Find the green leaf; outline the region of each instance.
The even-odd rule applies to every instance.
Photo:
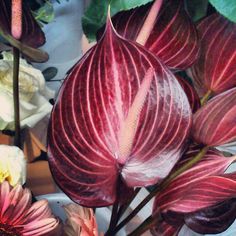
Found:
[[[230,20],[236,23],[236,0],[209,0],[209,1],[215,8],[218,12]]]
[[[52,79],[57,75],[58,69],[55,67],[49,67],[47,68],[42,72],[46,81],[50,81]]]
[[[45,23],[49,23],[52,22],[55,16],[54,11],[53,5],[49,2],[45,2],[45,4],[37,10],[38,11],[33,12],[36,20],[39,21],[41,21]]]
[[[110,1],[106,0],[92,0],[83,17],[82,18],[82,22],[83,30],[90,42],[92,41],[96,41],[96,34],[99,29],[105,24],[107,16],[107,11],[109,3],[110,3],[111,11],[111,15],[113,15],[119,12],[124,10],[128,10],[148,3],[149,2],[154,1],[152,0],[114,0]]]
[[[197,21],[206,16],[207,12],[208,4],[208,0],[185,0],[186,9],[189,14],[191,17],[193,21]]]

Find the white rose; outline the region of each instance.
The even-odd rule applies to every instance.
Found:
[[[17,147],[13,146],[4,145],[0,145],[0,183],[1,183],[6,180],[7,181],[13,186],[19,184],[23,185],[25,183],[26,179],[26,159],[25,159],[23,151]]]
[[[19,76],[19,85],[20,107],[20,113],[21,127],[27,126],[32,127],[39,121],[44,117],[50,113],[52,106],[48,101],[49,99],[54,97],[54,92],[47,88],[45,84],[45,80],[40,70],[34,68],[23,59],[20,59]],[[13,57],[12,53],[8,52],[2,52],[3,59],[0,60],[0,130],[7,129],[13,130],[14,128],[13,124],[14,120],[13,97],[13,78],[12,80],[13,72]]]

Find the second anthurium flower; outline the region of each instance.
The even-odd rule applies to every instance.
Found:
[[[181,155],[191,126],[191,110],[186,95],[172,73],[150,52],[140,45],[126,40],[118,35],[113,28],[112,23],[108,20],[105,32],[100,41],[81,59],[68,76],[61,89],[51,117],[49,128],[48,150],[50,167],[55,180],[64,192],[71,198],[78,203],[89,207],[111,205],[116,201],[120,180],[129,187],[146,186],[156,183],[166,177]]]
[[[193,124],[192,135],[195,140],[196,141],[207,146],[217,146],[226,144],[232,142],[236,140],[236,88],[233,88],[220,94],[208,101],[206,105],[205,105],[194,114],[193,120]]]
[[[209,150],[205,155],[203,159],[186,171],[173,179],[173,180],[161,193],[156,196],[153,208],[153,215],[157,221],[152,231],[153,235],[157,235],[168,236],[177,235],[183,225],[186,224],[194,231],[202,234],[209,233],[221,233],[231,225],[235,218],[235,199],[236,193],[235,189],[236,183],[236,173],[224,174],[225,170],[235,161],[235,157],[225,157],[218,151]],[[187,152],[173,170],[173,172],[188,162],[195,155],[200,151],[198,149],[194,149]]]

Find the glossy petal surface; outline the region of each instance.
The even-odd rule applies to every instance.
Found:
[[[205,208],[210,207],[229,199],[236,197],[236,174],[229,174],[221,176],[208,176],[193,184],[189,190],[183,195],[181,199],[181,203],[175,203],[169,208],[173,211],[179,212],[186,213],[194,212]]]
[[[192,75],[197,89],[200,95],[204,95],[208,89],[217,94],[227,90],[235,86],[236,82],[235,75],[236,77],[236,46],[236,24],[217,14],[213,14],[202,21],[198,24],[197,28],[199,33],[201,44],[201,51],[200,56],[198,60],[194,65],[191,70]]]
[[[185,10],[184,11],[183,1],[168,0],[170,1],[165,1],[157,18],[153,28],[144,46],[159,57],[166,65],[172,69],[184,69],[192,65],[197,58],[199,53],[199,47],[197,33],[194,25]],[[126,38],[135,41],[138,35],[149,12],[151,4],[146,5],[132,10],[119,13],[112,18],[115,27],[119,34],[120,34]]]
[[[165,177],[180,157],[183,146],[188,135],[191,123],[191,113],[188,101],[182,89],[171,72],[152,54],[142,47],[132,42],[127,41],[116,34],[109,21],[104,35],[97,45],[86,54],[74,68],[62,86],[57,102],[52,113],[49,130],[48,149],[50,166],[55,179],[64,192],[75,201],[85,206],[101,206],[113,204],[116,199],[117,182],[120,176],[129,187],[150,185]]]
[[[163,192],[160,195],[156,197],[154,204],[154,212],[158,211],[165,212],[169,210],[186,213],[196,211],[200,207],[199,198],[203,195],[207,188],[202,188],[200,191],[198,187],[195,192],[199,191],[198,192],[198,196],[192,196],[191,194],[193,190],[198,183],[200,184],[209,179],[209,183],[212,175],[223,174],[225,170],[234,160],[234,158],[226,158],[221,156],[219,152],[212,151],[208,151],[201,161],[199,162],[191,168],[175,178]],[[194,150],[188,152],[178,165],[174,168],[178,168],[188,161],[198,153],[198,150]],[[189,210],[183,211],[188,206],[183,203],[183,198],[190,199],[191,203],[188,204]],[[192,197],[188,197],[189,194]],[[210,202],[205,202],[208,204]]]
[[[178,75],[176,75],[176,77],[181,86],[186,94],[188,98],[192,111],[195,112],[199,109],[201,105],[200,103],[200,99],[196,91],[192,85],[185,79]]]
[[[204,210],[200,210],[199,212],[188,214],[185,217],[185,222],[188,226],[190,228],[196,232],[203,234],[209,233],[210,234],[217,234],[222,232],[226,230],[234,221],[236,217],[236,199],[230,199],[211,207]]]
[[[212,99],[204,106],[200,109],[194,114],[194,121],[193,125],[192,134],[194,138],[198,143],[202,143],[209,146],[216,146],[225,144],[234,141],[236,138],[236,88],[227,91],[223,93],[218,95]]]

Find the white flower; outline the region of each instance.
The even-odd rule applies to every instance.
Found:
[[[40,70],[34,68],[23,59],[20,59],[19,84],[20,108],[20,113],[21,127],[27,126],[32,127],[39,121],[44,117],[50,113],[52,106],[48,101],[49,99],[54,97],[54,92],[50,90],[46,87],[45,82],[43,75]],[[12,80],[13,72],[13,55],[9,52],[2,52],[3,59],[0,60],[0,130],[7,129],[13,130],[14,128],[13,124],[14,120],[13,97],[13,78]]]
[[[25,183],[26,179],[26,159],[25,159],[23,151],[17,147],[13,146],[4,145],[0,145],[0,183],[1,183],[6,180],[11,184],[9,185],[15,186],[19,184],[23,185]]]

